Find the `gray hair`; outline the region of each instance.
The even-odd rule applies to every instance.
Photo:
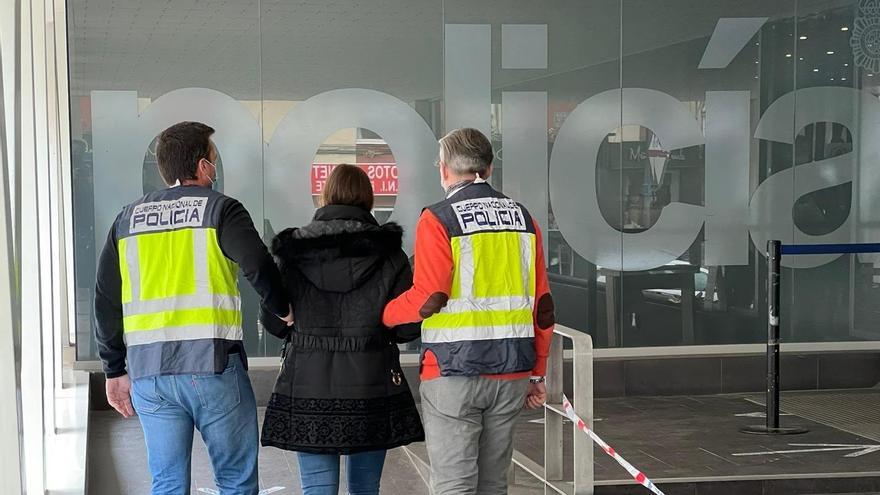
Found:
[[[441,155],[445,164],[456,174],[478,174],[482,176],[486,175],[494,157],[492,145],[485,135],[478,130],[471,128],[460,128],[450,132],[440,140]]]

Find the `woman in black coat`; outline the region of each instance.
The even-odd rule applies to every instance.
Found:
[[[286,283],[296,319],[292,328],[264,309],[261,320],[270,332],[285,340],[282,367],[267,408],[261,444],[298,452],[302,486],[305,495],[338,494],[340,455],[347,455],[348,488],[350,494],[377,494],[386,450],[425,439],[414,400],[400,366],[398,344],[414,340],[419,336],[419,324],[388,328],[382,325],[382,312],[386,303],[412,286],[412,274],[408,259],[402,248],[402,229],[393,222],[380,226],[370,212],[374,201],[371,184],[365,172],[351,164],[336,167],[325,185],[322,205],[308,226],[283,231],[273,240],[272,249]]]

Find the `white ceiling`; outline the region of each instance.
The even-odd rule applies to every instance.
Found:
[[[95,89],[137,90],[142,97],[154,97],[181,87],[201,86],[217,89],[236,98],[301,100],[331,88],[360,87],[383,90],[407,101],[440,98],[442,91],[443,23],[491,23],[493,27],[493,86],[499,87],[556,74],[563,74],[619,58],[621,38],[621,8],[618,0],[298,0],[68,0],[70,65],[73,94],[86,94]],[[718,17],[758,16],[791,17],[795,0],[623,0],[624,54],[633,54],[710,36]],[[546,23],[549,27],[549,70],[504,71],[500,69],[500,25],[504,23]],[[856,0],[808,0],[812,5],[851,4]]]

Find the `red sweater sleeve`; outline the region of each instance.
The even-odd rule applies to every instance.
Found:
[[[388,327],[409,323],[419,322],[437,312],[445,305],[451,292],[454,267],[450,242],[445,228],[436,216],[429,210],[424,210],[416,226],[415,249],[415,264],[413,282],[413,287],[388,303],[383,312],[383,324]]]
[[[542,234],[535,221],[536,241],[536,256],[535,260],[536,274],[536,301],[533,311],[535,334],[536,365],[531,373],[535,376],[544,376],[546,372],[546,365],[555,324],[555,310],[547,276]]]

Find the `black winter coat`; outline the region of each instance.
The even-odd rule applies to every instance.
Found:
[[[268,331],[286,340],[281,370],[267,408],[261,439],[262,444],[289,450],[323,454],[345,454],[392,448],[425,439],[423,429],[409,386],[400,368],[398,343],[414,340],[419,336],[419,324],[406,325],[390,329],[382,325],[382,312],[385,304],[412,285],[412,271],[402,247],[402,228],[392,223],[380,226],[369,212],[356,207],[328,206],[318,210],[312,223],[300,229],[286,229],[273,240],[272,249],[283,275],[294,310],[295,326],[289,327],[264,309],[262,319]]]

